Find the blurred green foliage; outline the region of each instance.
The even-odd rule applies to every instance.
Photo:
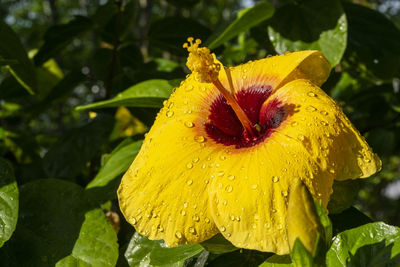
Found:
[[[0,8],[0,266],[234,266],[300,266],[323,265],[334,266],[346,262],[350,266],[365,266],[371,260],[379,266],[399,265],[400,240],[398,228],[381,223],[370,224],[379,220],[400,227],[400,4],[394,0],[321,1],[311,0],[258,1],[248,0],[92,0],[75,1],[58,0],[1,0]],[[160,241],[154,242],[137,234],[120,213],[116,197],[116,189],[123,174],[138,152],[145,133],[151,126],[162,103],[186,75],[186,52],[181,47],[189,36],[200,38],[212,48],[222,62],[231,65],[299,49],[317,49],[323,52],[332,65],[332,74],[322,88],[335,99],[383,161],[383,170],[370,178],[360,181],[348,181],[335,184],[332,199],[329,205],[331,225],[328,218],[320,213],[324,227],[334,234],[333,244],[322,253],[310,255],[298,241],[290,256],[279,256],[261,252],[236,249],[220,235],[202,244],[169,249]]]

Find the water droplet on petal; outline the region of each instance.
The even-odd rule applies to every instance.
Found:
[[[206,217],[205,220],[206,223],[210,223],[210,219]]]
[[[298,125],[298,122],[295,121],[291,123],[291,127],[292,126],[294,127]]]
[[[299,134],[297,137],[298,140],[303,141],[304,141],[305,138],[304,135]]]
[[[132,225],[136,225],[137,223],[136,217],[135,219],[133,216],[133,219],[132,217],[130,221]]]
[[[226,186],[225,190],[229,193],[232,192],[233,188],[231,185],[227,185],[229,186]]]
[[[227,158],[223,155],[221,155],[220,158],[221,160],[225,160]]]
[[[223,226],[221,226],[220,230],[221,232],[225,232],[226,230],[227,229]]]
[[[166,114],[166,116],[170,118],[171,117],[175,114],[174,113],[173,111],[167,111]]]
[[[257,189],[258,185],[256,184],[252,184],[254,185],[251,185],[252,190],[253,189]]]
[[[188,205],[187,202],[184,202],[183,205],[186,209]]]
[[[198,215],[196,213],[195,215],[193,215],[192,219],[194,220],[192,221],[199,222],[200,219]]]
[[[186,215],[186,211],[185,210],[181,210],[180,213],[183,217],[184,216]]]
[[[193,85],[189,85],[184,89],[187,91],[192,91],[194,87]]]
[[[209,180],[206,180],[204,181],[206,185],[207,184],[209,183]]]
[[[285,172],[288,170],[286,168],[282,168],[282,171]]]
[[[310,105],[311,106],[307,106],[306,109],[307,111],[312,112],[316,111],[316,108]]]
[[[329,124],[327,122],[323,121],[319,122],[324,126],[327,126]]]
[[[196,232],[195,228],[193,227],[189,227],[189,231],[191,234],[195,234]]]
[[[185,122],[185,126],[189,128],[190,128],[194,127],[194,123],[192,122]]]
[[[187,180],[186,184],[187,182],[187,186],[188,184],[189,186],[193,184],[193,181],[191,180]]]
[[[235,179],[235,176],[233,175],[229,175],[227,178],[232,181],[233,180]]]
[[[186,166],[188,169],[192,169],[193,168],[193,164],[189,162],[189,164],[188,162]]]
[[[195,136],[194,139],[196,142],[201,143],[205,141],[205,140],[204,136],[200,136],[202,135],[198,136]]]
[[[276,183],[279,181],[279,177],[275,176],[273,176],[272,179],[273,182]]]
[[[328,115],[328,112],[327,112],[323,110],[319,112],[321,113],[320,114],[324,115],[324,116]]]
[[[159,226],[158,231],[160,232],[164,232],[164,228],[161,226]]]
[[[176,238],[181,239],[182,237],[182,233],[179,231],[178,230],[175,234]]]
[[[315,97],[317,95],[315,93],[310,91],[310,93],[309,91],[307,95],[311,97]]]
[[[199,159],[198,157],[194,158],[193,158],[192,162],[195,163],[196,163],[200,160]]]
[[[283,190],[282,193],[283,196],[286,197],[288,196],[288,191],[287,190]]]

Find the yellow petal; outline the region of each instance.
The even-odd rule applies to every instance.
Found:
[[[164,239],[169,246],[175,246],[179,244],[201,242],[210,238],[218,232],[209,209],[207,189],[210,178],[208,173],[214,148],[208,146],[208,140],[199,130],[200,122],[198,122],[199,114],[205,111],[200,106],[205,104],[203,98],[209,90],[206,85],[197,83],[191,77],[172,95],[158,115],[156,121],[146,137],[140,152],[123,178],[118,192],[120,207],[128,222],[135,226],[137,231],[153,240]]]
[[[270,97],[267,101],[270,101],[275,98],[283,100],[293,106],[293,114],[275,131],[284,138],[289,138],[297,141],[304,149],[308,157],[319,165],[320,170],[331,173],[335,179],[342,180],[368,177],[381,169],[381,162],[379,158],[368,145],[365,140],[355,128],[344,114],[339,106],[328,96],[320,88],[305,80],[296,80],[287,84]],[[323,199],[326,206],[328,199]]]
[[[291,186],[291,190],[289,198],[288,211],[288,239],[290,248],[293,249],[295,241],[298,238],[309,252],[313,254],[318,237],[322,235],[323,229],[318,215],[315,206],[313,199],[306,187],[299,179]]]
[[[255,61],[251,61],[233,68],[231,68],[232,79],[235,90],[237,91],[251,87],[253,85],[270,85],[273,91],[291,81],[297,79],[308,79],[318,86],[324,83],[329,76],[331,68],[330,64],[322,54],[321,52],[313,50],[305,50],[307,51],[302,51],[290,53],[283,55],[269,57]],[[224,71],[220,71],[219,78],[226,88],[230,88],[229,87],[226,75]]]
[[[253,147],[237,149],[233,147],[220,151],[215,165],[219,167],[212,169],[210,175],[216,177],[213,181],[210,188],[210,197],[212,210],[216,224],[224,236],[236,246],[246,248],[285,254],[289,253],[289,246],[287,238],[287,216],[288,202],[287,198],[290,193],[291,187],[298,178],[302,179],[313,196],[322,201],[326,208],[331,193],[333,180],[363,177],[370,175],[380,169],[380,161],[350,123],[341,110],[322,90],[309,81],[305,80],[294,80],[274,92],[268,99],[265,104],[277,99],[281,102],[286,116],[278,128],[261,143]],[[227,178],[235,176],[234,180]],[[226,160],[217,160],[222,157]]]

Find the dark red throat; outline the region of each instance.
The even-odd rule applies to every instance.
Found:
[[[250,137],[240,122],[233,110],[228,104],[225,98],[220,94],[213,102],[210,107],[209,122],[204,125],[208,136],[218,143],[229,146],[234,145],[238,148],[251,147],[263,141],[271,134],[272,130],[278,127],[282,121],[284,116],[284,111],[280,102],[276,99],[270,101],[267,105],[263,105],[270,95],[272,91],[271,85],[260,85],[240,90],[235,95],[238,103],[254,126],[259,125],[256,137]]]

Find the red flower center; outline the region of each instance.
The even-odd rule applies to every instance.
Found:
[[[237,102],[246,114],[248,118],[257,130],[257,135],[251,138],[240,122],[235,113],[221,93],[211,104],[210,109],[209,122],[205,124],[205,129],[209,137],[217,142],[229,146],[235,144],[236,148],[251,147],[261,142],[270,135],[272,131],[280,125],[284,118],[284,110],[279,100],[275,99],[264,105],[263,104],[271,94],[272,90],[271,86],[267,85],[259,85],[238,91],[235,95]]]

